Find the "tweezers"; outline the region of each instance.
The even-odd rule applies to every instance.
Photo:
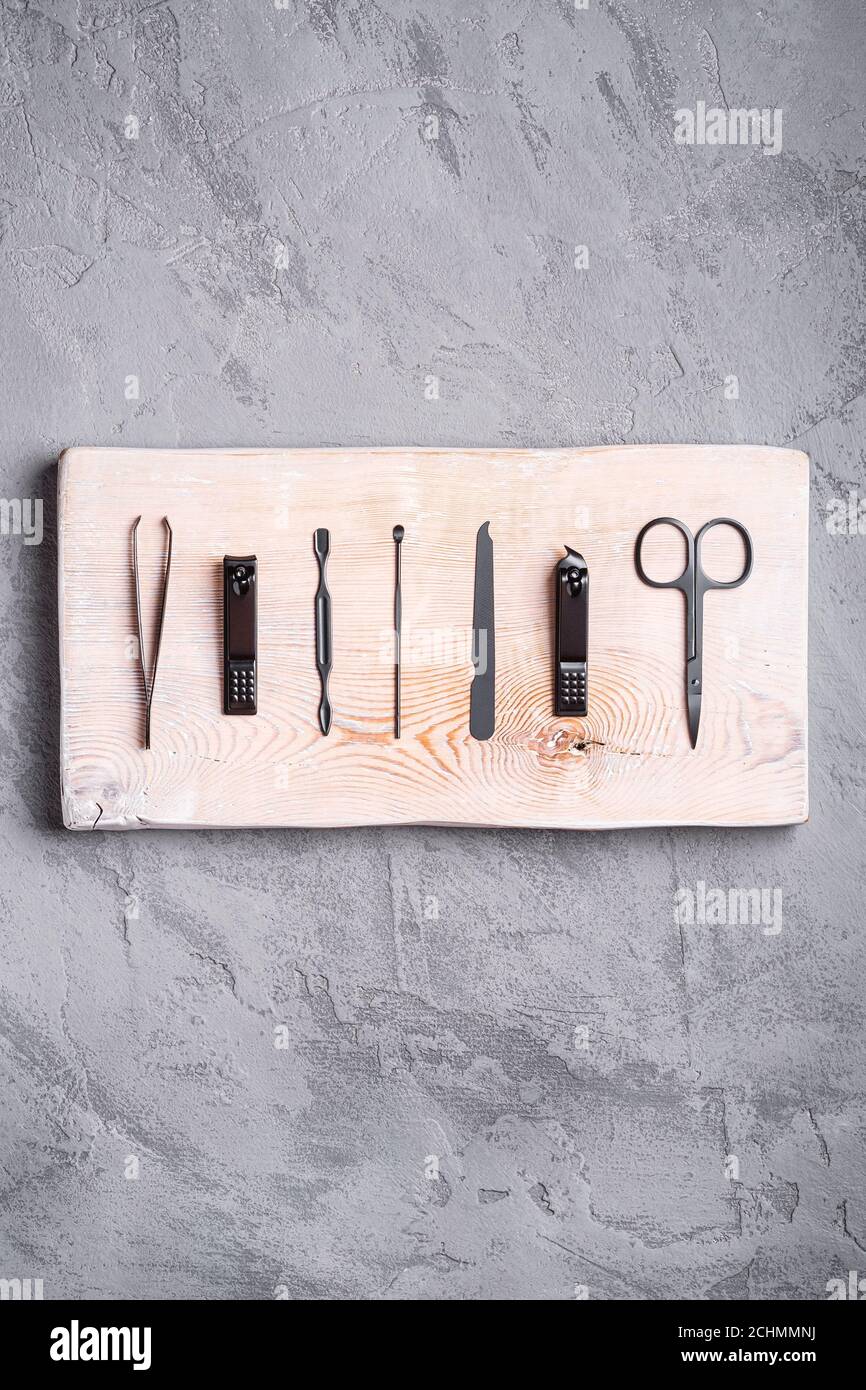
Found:
[[[156,648],[151,675],[148,682],[143,630],[137,534],[141,516],[133,524],[132,537],[133,567],[138,635],[139,663],[145,702],[145,727],[144,748],[149,751],[151,744],[151,711],[161,645],[170,576],[173,534],[168,518],[162,518],[168,535],[167,551],[160,603]]]

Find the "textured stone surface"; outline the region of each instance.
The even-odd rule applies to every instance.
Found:
[[[376,3],[80,0],[43,7],[3,0],[0,87],[3,499],[45,499],[45,543],[0,537],[2,877],[0,881],[0,1277],[43,1277],[46,1297],[552,1298],[773,1297],[824,1298],[827,1279],[866,1267],[864,1164],[864,608],[866,536],[829,533],[826,503],[864,485],[863,11],[860,3],[625,3]],[[411,830],[350,833],[69,835],[58,826],[53,460],[67,444],[564,444],[668,440],[792,444],[813,457],[811,824],[776,832],[561,834]],[[783,108],[783,150],[674,144],[674,110],[697,103]],[[780,890],[783,928],[676,924],[675,890],[700,883]]]

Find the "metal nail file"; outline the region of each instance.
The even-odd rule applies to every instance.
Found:
[[[586,716],[588,707],[588,638],[589,578],[587,563],[580,554],[566,546],[566,554],[556,567],[556,664],[555,713],[561,716]]]
[[[470,692],[470,732],[473,738],[483,741],[490,738],[495,729],[495,630],[494,607],[494,565],[493,542],[489,532],[489,522],[485,522],[477,531],[476,544],[472,660],[475,672]]]
[[[319,709],[319,722],[323,734],[328,735],[331,726],[332,714],[328,688],[329,677],[332,667],[332,637],[331,600],[327,584],[327,561],[330,550],[330,535],[328,529],[320,528],[314,532],[314,549],[319,565],[319,583],[315,603],[316,649],[316,662],[321,681],[321,699]]]
[[[223,710],[225,715],[255,715],[257,711],[257,561],[255,556],[239,557],[225,556],[223,561],[224,597],[224,697]]]

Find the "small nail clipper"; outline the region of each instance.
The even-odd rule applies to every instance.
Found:
[[[558,716],[585,717],[588,707],[588,634],[589,576],[586,561],[579,553],[566,546],[566,554],[556,567],[556,666],[555,711]]]

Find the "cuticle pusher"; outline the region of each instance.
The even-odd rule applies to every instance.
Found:
[[[401,557],[401,547],[406,528],[399,524],[394,526],[392,534],[395,545],[395,585],[394,608],[395,648],[395,704],[394,737],[398,740],[401,736],[401,644],[402,610]]]
[[[332,667],[332,639],[331,600],[327,585],[327,561],[330,550],[330,534],[326,528],[317,528],[314,534],[314,549],[319,565],[319,581],[315,603],[316,662],[321,681],[321,698],[319,708],[319,722],[323,735],[328,735],[331,726],[332,710],[329,695],[329,678]]]

